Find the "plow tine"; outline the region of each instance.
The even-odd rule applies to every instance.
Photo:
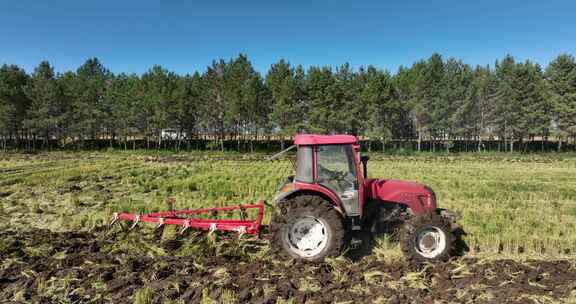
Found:
[[[211,223],[210,226],[209,230],[209,234],[211,234],[215,231],[217,230],[217,226],[216,223]]]
[[[186,220],[184,223],[184,227],[180,230],[179,234],[182,235],[183,235],[186,230],[190,227],[189,220]]]
[[[112,218],[112,219],[109,224],[110,228],[111,227],[117,222],[118,218],[118,213],[116,212],[114,212]]]
[[[155,230],[157,230],[163,226],[164,226],[164,218],[160,217],[159,220],[158,224],[155,228]]]
[[[140,221],[140,216],[138,213],[135,217],[134,223],[132,225],[129,229],[130,230],[134,229]]]
[[[244,226],[240,226],[242,227],[239,227],[235,229],[234,229],[237,233],[238,231],[238,239],[242,239],[243,236],[246,232],[246,230]]]

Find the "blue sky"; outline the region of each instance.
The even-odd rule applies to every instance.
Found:
[[[182,74],[204,69],[213,59],[233,57],[240,53],[247,54],[257,70],[265,72],[271,64],[283,57],[294,64],[311,65],[336,65],[348,62],[354,67],[371,64],[394,72],[399,65],[409,65],[436,52],[446,57],[455,57],[471,64],[489,64],[509,53],[521,60],[530,59],[544,65],[560,53],[576,54],[576,1],[532,0],[514,1],[478,0],[442,1],[438,0],[368,1],[315,1],[311,0],[259,1],[242,0],[228,1],[215,0],[201,1],[166,0],[162,1],[82,0],[67,1],[17,0],[0,3],[0,63],[16,64],[30,71],[42,60],[49,60],[58,71],[75,69],[89,57],[98,57],[113,72],[143,73],[155,63]]]

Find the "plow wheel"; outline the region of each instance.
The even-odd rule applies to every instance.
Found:
[[[280,250],[292,257],[312,261],[322,261],[325,257],[339,255],[345,246],[346,234],[342,216],[327,202],[321,198],[316,196],[299,196],[279,205],[279,211],[272,221],[270,229],[271,235],[271,241],[273,248]]]
[[[401,241],[401,247],[407,259],[416,264],[420,264],[428,262],[433,263],[446,261],[454,254],[455,248],[455,242],[456,238],[451,229],[451,224],[449,220],[435,213],[431,213],[418,216],[416,216],[407,221],[402,232]]]

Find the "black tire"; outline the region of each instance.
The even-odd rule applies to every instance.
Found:
[[[451,222],[447,219],[435,213],[427,213],[422,215],[413,217],[404,224],[401,235],[401,248],[407,260],[414,264],[419,265],[425,263],[435,263],[448,261],[455,254],[455,244],[456,238],[451,228]],[[418,244],[419,236],[432,230],[435,233],[444,235],[445,245],[443,249],[439,249],[434,254],[428,253],[424,253],[419,249],[420,245]]]
[[[307,195],[301,195],[278,204],[275,216],[273,218],[270,226],[271,240],[271,247],[280,254],[284,254],[297,259],[301,259],[313,262],[321,262],[327,257],[340,255],[346,246],[347,240],[347,234],[342,215],[328,202],[319,196]],[[319,252],[311,256],[303,256],[297,253],[298,250],[291,246],[289,239],[287,236],[290,228],[296,220],[307,217],[317,219],[323,222],[326,232],[326,240],[324,248]]]

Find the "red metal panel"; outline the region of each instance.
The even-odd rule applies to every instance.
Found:
[[[418,183],[398,180],[370,179],[366,179],[364,183],[365,198],[376,199],[387,202],[394,202],[406,205],[408,207],[416,214],[421,214],[426,212],[430,212],[436,209],[436,202],[432,200],[433,193],[430,192],[426,186]]]
[[[344,212],[344,210],[341,202],[337,195],[328,189],[319,185],[315,183],[305,183],[295,182],[294,185],[296,190],[306,190],[312,192],[318,192],[324,195],[329,198],[331,202],[339,208],[341,212]]]
[[[350,135],[327,135],[305,134],[299,134],[294,137],[294,144],[299,145],[315,145],[338,144],[357,144],[358,142],[357,137]]]

